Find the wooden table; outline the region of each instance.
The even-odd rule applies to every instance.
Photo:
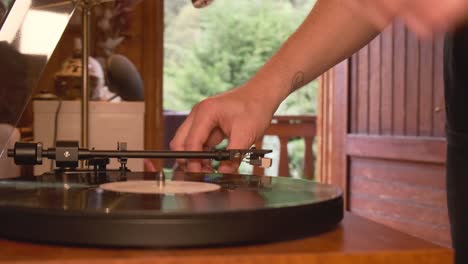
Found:
[[[169,263],[173,264],[180,263],[228,263],[239,264],[246,263],[273,264],[277,263],[292,264],[296,263],[321,264],[372,264],[390,263],[433,264],[452,263],[452,250],[431,244],[348,213],[339,227],[332,231],[313,237],[300,240],[259,245],[196,249],[159,250],[155,249],[107,249],[79,248],[41,245],[0,240],[0,263],[49,263],[72,264],[81,263],[85,264],[102,263],[118,264],[127,263]]]

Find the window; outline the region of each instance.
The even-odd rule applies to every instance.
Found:
[[[274,53],[299,25],[312,8],[316,0],[217,0],[209,7],[202,9],[195,9],[189,0],[165,0],[164,85],[164,109],[175,111],[189,111],[193,105],[207,97],[236,87],[247,81]],[[281,104],[276,115],[312,115],[316,113],[316,99],[317,81],[312,83],[293,94]],[[301,162],[300,157],[303,152],[303,142],[298,140],[289,143],[291,167],[299,167],[295,163]],[[277,148],[275,140],[267,139],[264,146]]]

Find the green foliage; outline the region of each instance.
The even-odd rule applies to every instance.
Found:
[[[188,0],[171,0],[167,1],[167,0],[164,3],[164,23],[165,27],[173,22],[175,17],[177,16],[180,11],[181,8],[187,5]]]
[[[166,0],[165,40],[164,95],[164,109],[183,111],[189,110],[194,105],[205,98],[241,85],[254,75],[259,68],[271,57],[301,23],[310,10],[316,0],[217,0],[209,7],[205,9],[194,9],[187,0]],[[294,115],[315,114],[317,82],[312,83],[290,95],[280,106],[276,114],[285,115]],[[295,140],[289,144],[291,173],[296,177],[301,177],[304,144]],[[276,141],[266,138],[265,147],[276,145]],[[242,166],[241,172],[250,173],[251,168]],[[275,160],[279,154],[276,148]]]
[[[194,9],[189,5],[182,8],[171,24],[167,25],[166,31],[165,78],[165,108],[175,110],[188,110],[196,103],[207,97],[241,85],[254,75],[257,70],[267,61],[287,38],[298,26],[310,9],[303,4],[296,7],[289,1],[218,0],[208,8],[200,10]],[[315,113],[315,107],[313,103],[315,95],[315,86],[311,85],[308,89],[303,89],[282,105],[279,110],[281,114],[294,114]]]

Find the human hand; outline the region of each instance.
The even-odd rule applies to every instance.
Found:
[[[228,149],[248,149],[264,132],[269,125],[276,107],[261,95],[253,95],[249,88],[244,86],[206,99],[196,105],[187,118],[177,131],[175,136],[170,144],[170,149],[175,150],[198,151],[206,149],[210,149],[219,144],[223,139],[228,138]],[[210,161],[206,160],[178,160],[179,165],[189,172],[209,171],[211,168]],[[239,167],[239,162],[223,161],[219,167],[219,172],[224,173],[232,173]]]
[[[435,32],[442,32],[448,30],[465,21],[468,16],[468,0],[344,0],[357,14],[364,15],[370,19],[373,23],[381,29],[385,27],[396,17],[401,18],[411,30],[423,37],[431,36]]]

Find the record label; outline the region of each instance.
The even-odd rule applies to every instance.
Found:
[[[149,181],[141,180],[139,181],[135,181],[113,182],[102,184],[101,183],[100,188],[106,191],[110,191],[122,193],[152,194],[191,194],[198,193],[215,191],[220,189],[220,186],[216,184],[202,182],[180,181]]]

